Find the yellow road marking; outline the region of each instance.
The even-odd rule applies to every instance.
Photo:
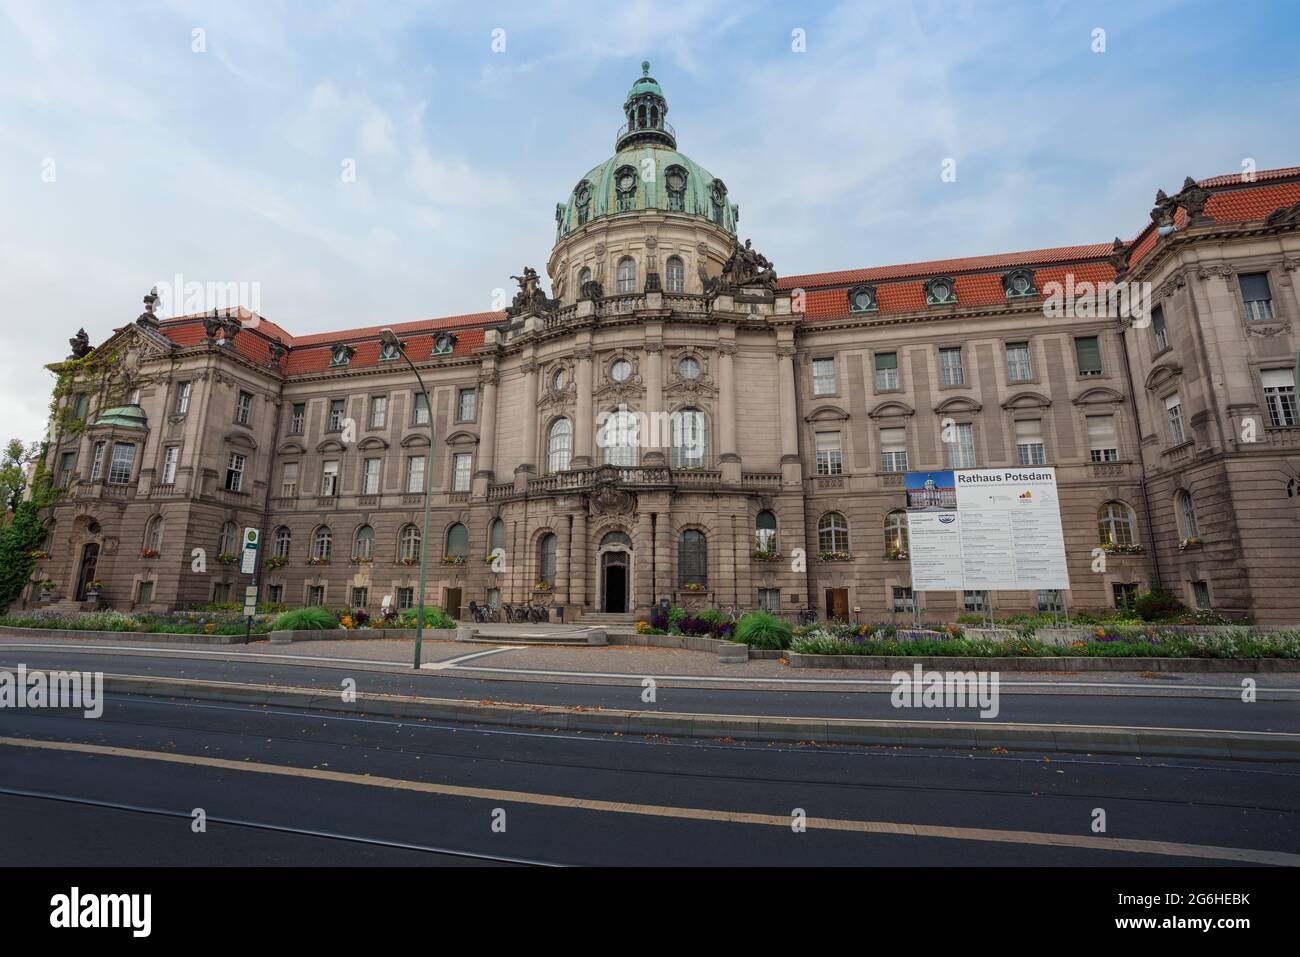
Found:
[[[269,774],[483,800],[656,817],[784,827],[791,827],[791,816],[701,808],[678,807],[618,802],[488,788],[470,787],[273,764],[73,742],[46,741],[0,736],[0,745],[131,758],[236,771]],[[1015,844],[1064,847],[1283,866],[1300,866],[1300,854],[1250,849],[1054,833],[808,817],[807,827],[847,832]]]

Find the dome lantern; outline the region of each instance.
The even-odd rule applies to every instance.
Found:
[[[629,146],[651,144],[660,144],[672,149],[676,148],[675,130],[665,121],[668,108],[661,87],[649,73],[650,65],[648,61],[642,61],[642,75],[633,85],[625,101],[624,108],[627,121],[619,131],[616,140],[616,149],[621,150]]]

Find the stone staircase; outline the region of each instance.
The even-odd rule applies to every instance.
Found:
[[[632,613],[617,613],[589,612],[583,614],[580,620],[583,625],[603,627],[613,627],[634,629],[638,617]]]
[[[471,637],[458,637],[458,640],[478,643],[544,645],[573,645],[582,646],[603,645],[607,643],[604,626],[540,624],[476,624],[472,625],[462,625],[460,631],[473,633]]]

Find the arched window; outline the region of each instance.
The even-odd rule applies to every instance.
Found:
[[[666,262],[666,279],[665,288],[667,292],[681,293],[685,291],[685,272],[683,262],[678,256],[670,256]]]
[[[1180,518],[1182,535],[1184,539],[1199,538],[1200,534],[1195,505],[1193,498],[1190,492],[1183,490],[1178,493],[1178,510]]]
[[[353,558],[363,560],[372,560],[374,556],[373,548],[375,535],[373,527],[367,524],[359,527],[356,531],[354,537]]]
[[[330,558],[332,547],[332,531],[329,526],[321,526],[314,532],[312,548],[312,558],[319,561],[326,561]]]
[[[885,549],[887,557],[896,558],[906,557],[908,553],[908,521],[906,513],[902,510],[895,510],[888,513],[885,520]]]
[[[615,174],[616,200],[616,211],[620,212],[629,211],[635,208],[635,204],[638,178],[636,170],[630,166],[625,166],[618,169]]]
[[[553,587],[555,583],[557,536],[553,533],[547,533],[538,541],[537,566],[537,581]]]
[[[422,537],[420,530],[415,524],[409,523],[401,529],[399,537],[399,560],[406,564],[416,564],[420,561]]]
[[[599,438],[604,450],[604,463],[612,465],[630,467],[636,465],[638,437],[638,426],[636,416],[628,410],[620,410],[607,416],[601,428]]]
[[[630,549],[632,545],[631,539],[625,532],[619,531],[610,531],[603,536],[600,543],[601,548],[620,546]]]
[[[624,257],[618,262],[616,275],[617,281],[617,292],[621,294],[636,292],[636,263],[631,257]]]
[[[1099,543],[1104,546],[1130,545],[1134,543],[1131,513],[1127,505],[1117,501],[1110,501],[1103,504],[1098,511]]]
[[[774,554],[778,551],[777,546],[777,527],[776,516],[769,510],[762,510],[757,513],[755,524],[755,544],[758,551],[769,552]]]
[[[218,554],[223,555],[234,554],[236,550],[238,533],[237,527],[234,522],[226,522],[221,527],[218,545]]]
[[[667,190],[667,209],[674,211],[685,211],[685,197],[687,181],[687,173],[683,167],[674,165],[667,168],[665,172],[665,183]]]
[[[578,277],[578,286],[580,294],[583,288],[592,278],[592,270],[588,267],[583,267],[580,271]]]
[[[707,541],[703,532],[693,529],[686,529],[679,536],[678,551],[679,585],[707,585]]]
[[[165,529],[165,520],[160,514],[152,518],[147,526],[144,548],[155,553],[160,553]]]
[[[273,557],[282,558],[288,558],[290,550],[292,537],[291,530],[285,526],[280,526],[275,530],[273,545]]]
[[[818,543],[820,552],[849,552],[848,522],[842,514],[835,512],[829,512],[821,517],[818,524]]]
[[[684,409],[676,412],[671,416],[672,428],[672,459],[671,464],[673,468],[703,468],[707,458],[707,423],[704,413],[696,409]]]
[[[456,522],[447,530],[444,557],[454,557],[465,558],[468,554],[468,531],[465,525]]]
[[[498,549],[504,551],[506,539],[506,530],[504,521],[498,517],[490,522],[488,530],[489,553]]]
[[[569,469],[572,453],[572,426],[568,418],[559,418],[551,426],[548,433],[547,448],[547,472],[559,472]]]

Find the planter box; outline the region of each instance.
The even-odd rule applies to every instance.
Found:
[[[271,631],[269,637],[271,642],[279,644],[284,643],[314,641],[340,641],[394,639],[414,640],[415,629],[339,629],[314,629],[279,631]],[[457,629],[441,629],[425,628],[423,634],[425,640],[455,640],[457,636]]]

